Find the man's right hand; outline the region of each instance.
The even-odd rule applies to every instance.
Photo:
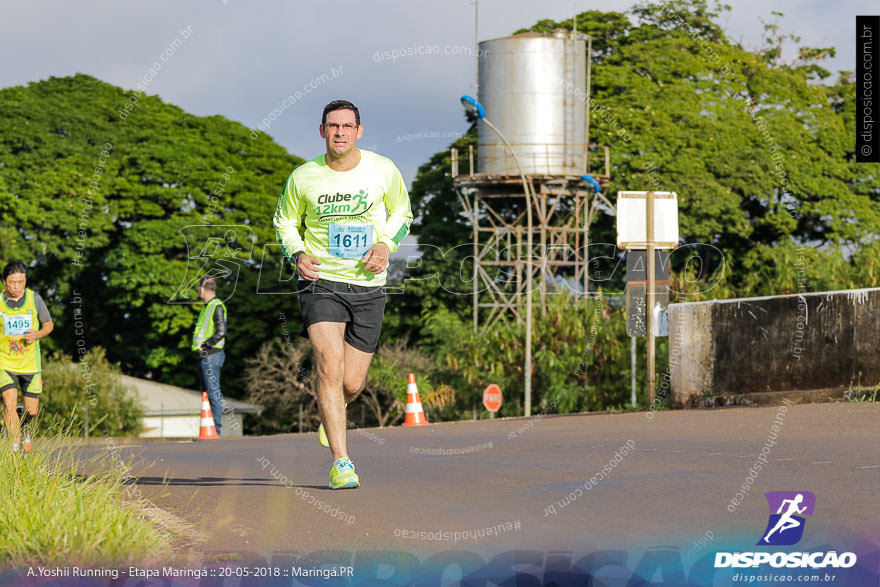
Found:
[[[302,280],[313,281],[319,279],[318,268],[321,264],[319,260],[303,252],[299,254],[297,262],[297,269],[298,275]]]

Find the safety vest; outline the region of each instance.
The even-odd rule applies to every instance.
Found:
[[[23,334],[28,330],[38,331],[40,327],[33,289],[25,289],[24,303],[20,308],[12,309],[6,304],[5,291],[0,296],[0,316],[2,320],[2,328],[0,332],[0,369],[22,374],[41,373],[41,356],[39,339],[31,344],[25,342]]]
[[[215,309],[218,305],[222,307],[224,316],[226,316],[226,308],[222,301],[215,297],[207,303],[201,311],[199,315],[193,335],[192,351],[197,351],[205,341],[211,338],[215,333],[215,326],[213,318]],[[225,337],[212,347],[222,349],[225,344]]]

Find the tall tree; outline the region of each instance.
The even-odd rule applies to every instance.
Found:
[[[219,296],[229,298],[229,367],[223,371],[229,390],[242,389],[234,374],[243,372],[243,358],[279,332],[278,307],[294,304],[292,296],[257,295],[259,289],[286,289],[268,269],[279,269],[277,249],[272,249],[265,275],[260,273],[264,248],[274,242],[271,220],[280,187],[289,171],[302,162],[264,135],[220,116],[196,117],[153,96],[123,90],[84,74],[0,90],[0,241],[1,259],[22,258],[35,268],[30,282],[45,295],[58,327],[50,340],[75,357],[82,349],[104,345],[110,360],[121,363],[127,373],[151,376],[170,383],[195,385],[195,371],[189,346],[192,329],[200,305],[196,303],[196,279],[206,271],[221,275]]]
[[[835,83],[821,63],[834,49],[802,47],[790,58],[780,48],[797,38],[785,34],[779,21],[766,25],[766,41],[750,51],[728,38],[718,20],[726,5],[709,6],[705,0],[673,0],[663,3],[645,2],[626,13],[589,11],[576,16],[578,31],[593,38],[591,142],[611,147],[612,177],[608,195],[621,190],[676,191],[679,195],[680,233],[686,245],[674,257],[679,300],[775,294],[880,285],[880,165],[855,163],[854,86],[850,72],[842,72]],[[485,340],[469,336],[461,300],[414,288],[413,306],[429,309],[424,342],[444,354],[454,376],[478,380],[484,373],[507,374],[514,389],[521,384],[515,374],[521,362],[517,345],[523,333],[509,324],[483,337],[511,336],[508,355],[485,351]],[[535,405],[555,405],[560,390],[580,389],[565,401],[578,408],[593,408],[623,403],[620,381],[606,377],[629,377],[624,361],[587,352],[578,375],[561,376],[548,359],[567,360],[566,352],[551,349],[566,328],[537,320],[535,338]],[[468,237],[469,225],[452,190],[448,153],[441,151],[420,168],[413,190],[414,206],[423,213],[414,224],[414,232],[438,247],[451,248]],[[591,228],[591,242],[615,243],[615,217],[601,213]],[[558,28],[571,29],[572,21],[541,20],[527,30],[549,33]],[[601,389],[615,391],[602,400],[589,394],[597,372]],[[606,294],[621,291],[620,282],[601,282]],[[614,346],[614,331],[598,347]],[[437,306],[459,310],[455,317]],[[583,373],[592,383],[583,388]],[[570,312],[579,317],[580,305]],[[623,317],[612,312],[613,321]]]
[[[854,100],[852,75],[843,71],[835,84],[819,83],[832,75],[820,64],[834,49],[801,47],[791,59],[781,54],[783,42],[800,39],[783,33],[779,21],[765,25],[765,45],[750,51],[728,38],[718,21],[726,5],[709,6],[705,0],[674,0],[662,3],[644,2],[626,13],[589,11],[576,16],[578,31],[593,38],[591,142],[611,146],[612,179],[608,194],[621,190],[667,190],[679,193],[680,235],[701,254],[687,266],[698,269],[706,283],[687,286],[707,297],[784,293],[804,288],[795,276],[804,269],[791,263],[800,256],[812,261],[807,270],[809,289],[878,285],[877,272],[869,270],[880,257],[876,242],[880,229],[880,165],[855,163]],[[412,195],[432,211],[414,224],[415,232],[445,236],[448,232],[435,230],[433,217],[457,220],[446,225],[460,229],[445,245],[453,246],[466,226],[447,180],[448,162],[440,152],[420,170]],[[615,217],[601,214],[591,228],[592,242],[615,242]],[[572,21],[543,20],[526,30],[548,33],[557,28],[571,29]],[[687,255],[677,254],[676,269],[682,273]],[[721,284],[707,292],[709,282]]]

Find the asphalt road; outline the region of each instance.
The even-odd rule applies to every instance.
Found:
[[[688,557],[703,549],[738,542],[740,548],[752,548],[767,525],[768,505],[762,493],[779,490],[806,490],[816,494],[816,511],[806,527],[813,543],[844,535],[880,543],[880,509],[875,506],[880,480],[880,405],[864,403],[832,403],[781,407],[735,408],[610,415],[559,415],[435,424],[424,427],[349,431],[349,450],[363,486],[357,490],[328,490],[329,451],[317,445],[316,434],[119,445],[111,440],[85,450],[84,455],[105,451],[131,464],[140,491],[158,506],[192,523],[205,538],[201,551],[276,557],[285,552],[396,550],[422,556],[451,551],[497,552],[514,549],[581,551],[619,546],[645,549],[672,544]]]

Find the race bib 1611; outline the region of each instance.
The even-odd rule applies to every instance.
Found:
[[[345,258],[355,258],[360,259],[372,246],[372,242],[373,225],[352,225],[330,224],[328,229],[329,241],[329,252],[336,257]]]

